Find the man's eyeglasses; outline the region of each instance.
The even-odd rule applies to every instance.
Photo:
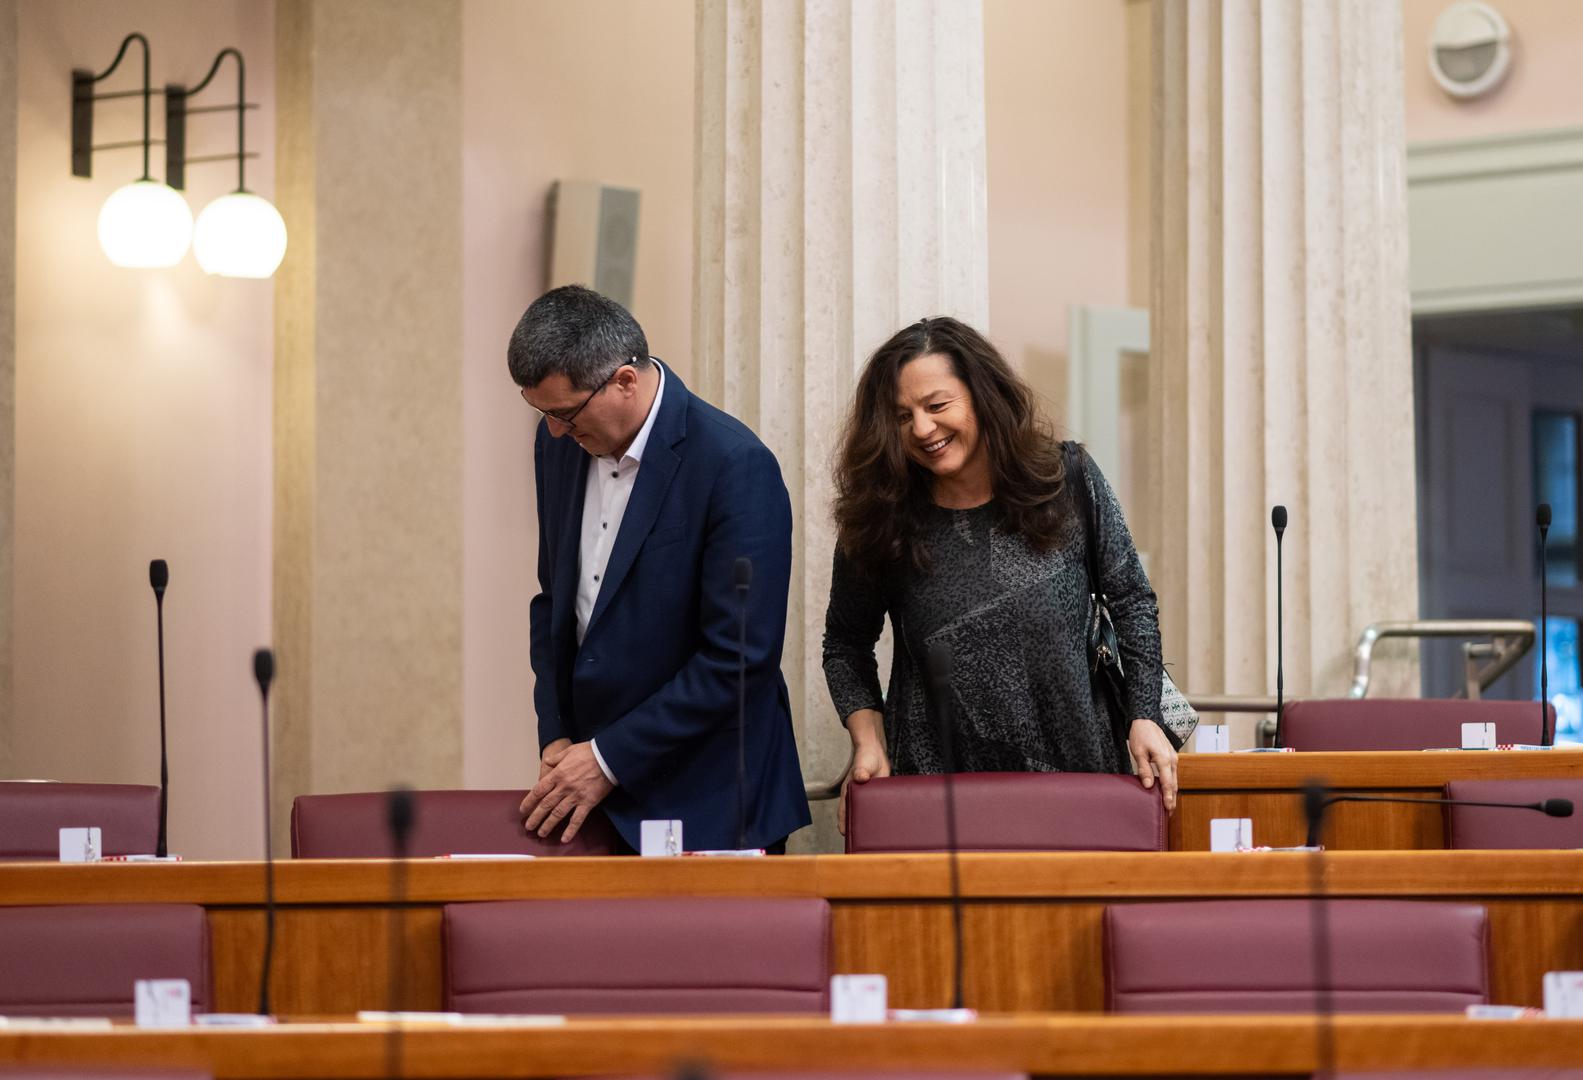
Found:
[[[576,407],[569,410],[539,410],[527,397],[528,390],[524,387],[520,391],[525,401],[543,417],[568,428],[574,428],[577,416],[586,408],[588,404],[610,384],[620,370],[619,366],[601,385],[587,395]]]

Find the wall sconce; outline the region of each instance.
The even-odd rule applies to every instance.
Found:
[[[192,214],[184,198],[169,185],[152,179],[150,172],[150,99],[152,95],[148,41],[141,33],[130,33],[123,41],[115,58],[105,71],[97,75],[79,68],[72,72],[72,175],[91,178],[91,158],[96,151],[143,147],[143,170],[141,178],[116,190],[105,200],[98,217],[98,234],[102,249],[113,264],[124,267],[149,268],[173,266],[181,260],[191,241],[193,226]],[[135,96],[143,96],[143,140],[99,145],[92,145],[94,101]],[[143,90],[95,94],[93,87],[116,70],[134,40],[143,47]]]
[[[245,162],[254,156],[245,150],[245,116],[248,109],[258,107],[245,101],[245,62],[239,50],[227,47],[218,54],[205,78],[190,91],[169,84],[165,89],[167,175],[175,188],[183,188],[186,164],[233,160],[237,162],[237,189],[209,203],[199,215],[193,242],[194,255],[206,273],[245,278],[270,278],[278,267],[287,248],[287,231],[280,213],[269,201],[245,189]],[[237,115],[237,153],[185,158],[186,116],[196,113],[234,110]],[[190,108],[187,101],[207,89],[227,55],[234,57],[238,71],[236,104]]]

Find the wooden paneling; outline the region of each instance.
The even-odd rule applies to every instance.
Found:
[[[402,1076],[440,1080],[613,1074],[669,1075],[680,1061],[704,1063],[711,1069],[823,1070],[828,1071],[977,1069],[1056,1075],[1159,1077],[1177,1075],[1261,1076],[1308,1075],[1317,1069],[1316,1021],[1310,1017],[1157,1016],[1153,1017],[1029,1016],[1013,1018],[988,1017],[971,1024],[834,1025],[814,1018],[709,1018],[576,1021],[550,1027],[413,1028],[402,1036]],[[129,1028],[107,1033],[0,1033],[0,1063],[189,1067],[208,1071],[219,1080],[362,1080],[388,1076],[387,1030],[375,1025],[301,1024],[260,1031],[141,1031]],[[1351,1016],[1334,1019],[1335,1063],[1344,1069],[1557,1066],[1583,1062],[1583,1021],[1470,1021],[1457,1017]]]
[[[339,1015],[389,1004],[393,925],[399,910],[405,943],[404,1005],[433,1009],[441,1004],[441,905],[448,901],[579,896],[824,896],[833,904],[834,971],[886,973],[895,1006],[929,1008],[950,1002],[949,858],[939,855],[795,857],[771,860],[597,859],[491,863],[415,860],[409,867],[412,902],[397,910],[388,902],[389,863],[309,862],[281,866],[271,1001],[282,1014]],[[1103,1008],[1101,912],[1107,903],[1223,897],[1303,897],[1311,895],[1317,858],[1327,896],[1441,899],[1484,903],[1491,911],[1492,991],[1497,1002],[1538,1005],[1543,971],[1583,968],[1583,852],[1417,852],[1332,853],[962,855],[966,995],[974,1006],[993,1011],[1091,1011]],[[0,903],[195,901],[209,907],[217,1008],[247,1012],[255,1007],[264,927],[260,905],[234,902],[262,877],[252,864],[0,866]]]

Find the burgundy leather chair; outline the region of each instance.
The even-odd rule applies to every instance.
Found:
[[[1541,723],[1536,705],[1526,702],[1453,699],[1311,699],[1286,704],[1282,721],[1284,744],[1299,751],[1374,751],[1462,747],[1461,724],[1475,722],[1496,722],[1498,743],[1540,743]],[[1551,707],[1549,724],[1554,724],[1554,711]]]
[[[202,1011],[212,1007],[209,940],[205,909],[194,904],[108,904],[0,908],[0,1015],[130,1017],[134,1011],[134,983],[137,979],[186,978],[191,985],[193,1010]]]
[[[1315,902],[1305,899],[1150,902],[1109,906],[1104,917],[1107,1008],[1114,1012],[1313,1012],[1317,1005],[1312,933]],[[1468,1004],[1488,1003],[1487,916],[1481,905],[1362,899],[1327,900],[1333,1008],[1349,1012],[1460,1012]]]
[[[1447,784],[1447,798],[1462,800],[1535,803],[1554,798],[1572,800],[1575,814],[1567,818],[1554,818],[1534,810],[1487,807],[1446,806],[1446,846],[1455,849],[1583,849],[1583,779],[1521,779],[1517,780],[1455,781]]]
[[[1147,789],[1133,776],[1072,773],[964,773],[953,775],[958,847],[968,851],[1164,851],[1167,846],[1167,820],[1159,787]],[[848,788],[846,847],[847,853],[925,851],[946,850],[944,778],[936,775],[877,778]]]
[[[30,782],[0,782],[0,859],[59,859],[59,829],[66,827],[100,827],[102,855],[154,854],[157,844],[159,791],[158,787],[138,785]]]
[[[566,855],[611,855],[615,849],[615,831],[603,814],[595,809],[571,843],[562,845],[555,833],[549,840],[526,834],[518,808],[526,792],[497,790],[432,790],[415,792],[415,819],[408,845],[410,857],[430,857],[447,854],[527,854],[539,856]],[[299,858],[389,858],[395,856],[386,821],[387,793],[363,793],[298,796],[294,801],[291,818],[292,856]]]
[[[827,1011],[831,955],[830,907],[824,899],[666,899],[509,900],[445,905],[443,916],[445,1009],[470,1013],[807,1013]]]

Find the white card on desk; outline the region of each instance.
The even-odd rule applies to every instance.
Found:
[[[683,853],[683,821],[679,820],[643,820],[640,824],[640,856],[675,856]]]
[[[187,979],[139,979],[134,984],[136,1026],[148,1028],[169,1028],[186,1027],[191,1024],[191,989]]]
[[[1546,1016],[1554,1018],[1571,1019],[1583,1018],[1583,972],[1546,972],[1543,977],[1543,1005]]]
[[[882,974],[859,974],[855,975],[836,975],[831,977],[831,1018],[834,1023],[884,1023],[887,1015],[887,977]]]
[[[1496,725],[1492,722],[1470,722],[1461,724],[1462,749],[1496,749]]]
[[[1251,818],[1217,818],[1211,820],[1210,852],[1220,852],[1246,850],[1253,847],[1253,823]]]
[[[65,827],[59,829],[59,862],[99,862],[101,850],[101,831],[99,827]]]
[[[1229,729],[1227,725],[1200,724],[1196,730],[1194,747],[1196,753],[1229,753]]]

